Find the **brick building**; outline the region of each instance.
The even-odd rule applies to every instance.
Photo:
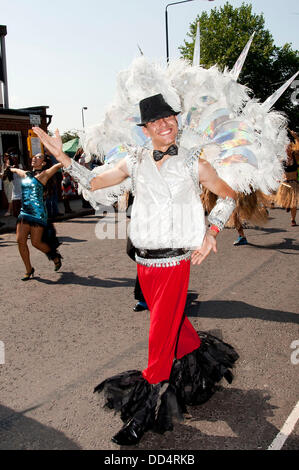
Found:
[[[0,153],[1,157],[11,146],[17,149],[20,156],[20,161],[25,169],[28,167],[29,159],[29,153],[27,147],[27,142],[28,132],[34,123],[46,131],[52,119],[52,115],[47,114],[48,106],[42,106],[38,107],[34,107],[22,109],[13,109],[0,107]]]
[[[15,148],[19,156],[20,163],[24,169],[30,169],[30,159],[27,144],[28,131],[31,129],[34,124],[40,126],[43,130],[47,131],[47,128],[51,121],[52,115],[47,114],[48,106],[33,107],[24,109],[18,109],[4,108],[0,106],[0,154],[1,162],[3,154],[10,148]],[[8,206],[7,200],[4,192],[1,186],[0,195],[0,210],[6,210]]]

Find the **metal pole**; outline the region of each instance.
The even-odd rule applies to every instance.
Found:
[[[184,0],[182,1],[174,2],[166,5],[165,12],[165,20],[166,38],[166,51],[167,65],[169,62],[169,51],[168,34],[168,16],[167,9],[169,6],[179,4],[189,2],[194,0]]]
[[[2,89],[2,83],[0,80],[0,108],[3,108],[4,104]]]
[[[168,16],[167,9],[168,5],[167,4],[165,11],[165,19],[166,35],[166,51],[167,65],[169,62],[169,52],[168,35]]]
[[[4,94],[3,99],[4,97],[4,102],[3,104],[4,108],[9,108],[8,90],[7,75],[6,55],[5,44],[5,35],[7,34],[6,27],[7,26],[1,26],[0,29],[0,34],[1,53],[3,70],[4,86]]]
[[[84,115],[83,111],[89,109],[86,107],[82,107],[82,111],[81,109],[82,114],[82,118],[83,130],[85,126],[84,123]]]

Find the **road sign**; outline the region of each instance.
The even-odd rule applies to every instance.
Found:
[[[30,129],[28,132],[27,145],[30,157],[31,158],[35,155],[39,153],[45,154],[44,153],[44,149],[42,144],[36,134]]]
[[[39,115],[33,114],[29,114],[30,122],[31,125],[34,125],[39,126],[41,123],[41,116]]]

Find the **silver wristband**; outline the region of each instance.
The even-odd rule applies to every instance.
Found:
[[[91,173],[91,171],[77,162],[73,160],[72,161],[68,168],[63,169],[77,182],[80,183],[83,188],[89,190],[91,189],[90,181],[95,177],[95,175]]]
[[[233,198],[227,197],[225,199],[218,197],[216,204],[208,216],[208,220],[211,225],[215,225],[221,230],[223,229],[226,223],[233,212],[236,206],[236,202]]]

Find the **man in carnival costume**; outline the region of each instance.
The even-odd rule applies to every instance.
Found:
[[[104,391],[108,407],[120,411],[124,425],[112,440],[120,445],[136,444],[149,428],[161,433],[173,429],[172,417],[181,418],[188,405],[203,404],[215,392],[215,383],[225,377],[229,383],[233,378],[231,370],[238,355],[231,346],[206,333],[196,332],[184,313],[191,262],[199,266],[211,251],[217,252],[216,238],[235,208],[236,192],[260,188],[265,192],[275,185],[282,172],[278,157],[269,165],[269,141],[276,156],[285,146],[284,120],[279,116],[267,120],[268,109],[254,102],[240,114],[240,107],[250,100],[246,90],[228,75],[221,74],[217,69],[202,70],[181,62],[166,70],[141,58],[133,63],[132,69],[119,74],[118,101],[113,105],[91,140],[96,148],[90,148],[91,153],[97,153],[99,141],[104,142],[105,164],[90,172],[62,153],[61,139],[58,130],[52,138],[38,128],[33,128],[43,143],[79,184],[84,197],[97,209],[97,204],[113,203],[115,197],[130,189],[134,196],[129,235],[136,250],[137,271],[142,291],[150,311],[148,366],[142,371],[130,370],[107,379],[95,388],[96,393]],[[203,186],[219,197],[208,218],[210,228],[206,229],[204,211],[200,196]],[[136,136],[120,147],[117,143],[141,129],[146,142],[136,146]],[[178,130],[178,114],[185,113],[183,132]],[[107,142],[117,145],[109,155]],[[139,105],[141,120],[137,121],[136,100]],[[262,172],[262,163],[266,160],[266,170]],[[267,137],[264,130],[261,126],[267,126]],[[273,133],[277,137],[273,145]]]
[[[133,174],[137,173],[134,205],[132,211],[130,237],[136,249],[138,275],[143,292],[151,313],[150,321],[148,366],[135,380],[147,382],[148,386],[157,385],[155,393],[157,399],[163,382],[168,383],[175,358],[180,359],[201,347],[201,340],[184,313],[190,270],[190,258],[194,264],[200,264],[212,250],[216,253],[216,237],[235,207],[234,201],[235,193],[218,175],[208,162],[198,158],[198,181],[219,196],[223,212],[209,215],[210,227],[206,232],[203,210],[199,195],[189,171],[176,145],[178,130],[177,113],[165,101],[161,93],[144,99],[140,102],[141,122],[145,135],[151,138],[154,151],[142,149],[141,155],[132,154],[120,161],[114,168],[95,177],[90,182],[91,191],[118,184]],[[115,442],[122,444],[136,443],[147,428],[152,426],[154,403],[139,423],[138,416],[122,429],[114,438]],[[74,162],[62,152],[59,135],[56,133],[55,149],[51,146],[54,139],[46,137],[39,128],[34,130],[45,144],[50,147],[56,158],[75,177],[73,170],[76,166]],[[226,372],[237,357],[232,348],[227,347],[229,359],[223,357],[222,371]],[[109,378],[105,387],[109,388]],[[156,402],[154,395],[151,400]]]

